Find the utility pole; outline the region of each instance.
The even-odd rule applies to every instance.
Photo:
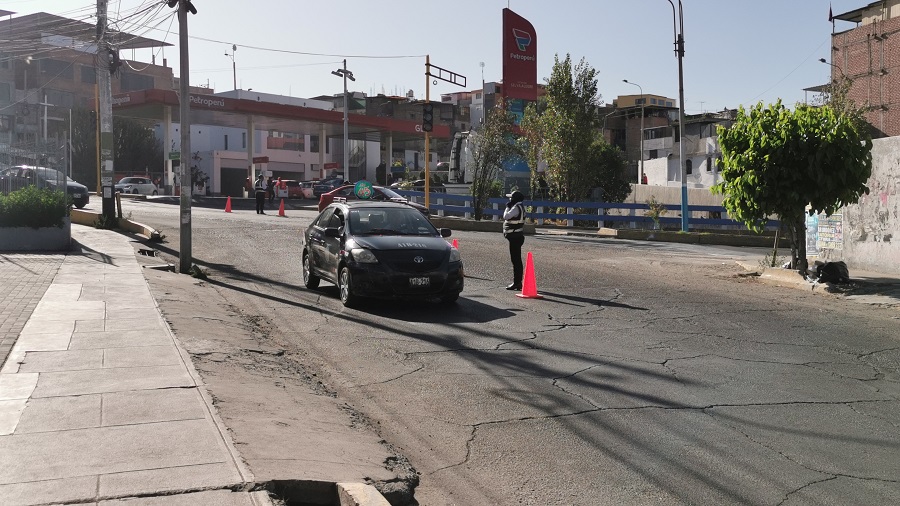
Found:
[[[429,166],[430,148],[430,132],[431,128],[425,129],[424,146],[424,150],[425,158],[424,162],[425,166],[425,181],[424,185],[425,201],[424,205],[428,209],[430,209],[430,178],[431,178]],[[430,106],[430,55],[426,55],[426,62],[425,75],[426,83],[425,104]]]
[[[688,194],[686,182],[686,168],[684,156],[684,146],[685,132],[684,111],[683,59],[684,53],[683,18],[682,1],[678,0],[678,7],[677,20],[675,5],[672,0],[667,0],[673,8],[673,29],[675,33],[675,51],[678,62],[679,84],[679,157],[681,180],[681,196],[682,232],[689,232],[689,219]]]
[[[114,167],[113,169],[114,152],[111,81],[110,64],[110,50],[107,38],[107,0],[97,0],[97,65],[96,72],[99,94],[98,123],[100,127],[100,182],[102,202],[102,213],[105,219],[115,219],[115,209],[113,187]]]
[[[192,265],[191,222],[191,202],[192,182],[191,178],[190,111],[188,34],[187,12],[196,14],[196,10],[189,0],[169,0],[168,5],[173,8],[178,2],[180,79],[180,132],[181,136],[180,163],[180,236],[179,259],[179,272],[184,274],[189,273]]]
[[[347,70],[346,58],[343,61],[343,67],[331,72],[332,74],[343,78],[343,99],[344,103],[343,112],[343,169],[345,180],[350,180],[349,157],[349,125],[348,120],[349,106],[349,97],[347,80],[356,81],[352,72]]]

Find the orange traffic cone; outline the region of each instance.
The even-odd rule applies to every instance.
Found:
[[[225,211],[227,213],[231,213],[232,211],[231,202],[231,198],[229,195],[226,202]]]
[[[284,199],[282,197],[280,204],[278,215],[278,216],[283,217],[285,217]]]
[[[543,298],[543,296],[539,295],[537,291],[535,275],[533,261],[532,252],[528,252],[526,262],[524,276],[524,280],[521,293],[515,295],[522,298]]]
[[[458,242],[458,240],[454,238],[452,241],[452,247],[456,249],[459,249]]]

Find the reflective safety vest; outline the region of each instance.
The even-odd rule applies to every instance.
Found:
[[[265,182],[261,179],[257,179],[256,181],[255,188],[255,192],[258,193],[265,193],[266,189],[265,186]]]
[[[521,202],[514,204],[513,209],[518,209],[518,216],[515,218],[504,220],[503,227],[503,232],[504,236],[514,233],[524,233],[525,215],[525,209],[523,204]]]

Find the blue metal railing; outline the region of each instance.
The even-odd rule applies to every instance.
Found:
[[[629,203],[532,201],[526,200],[527,217],[535,220],[538,225],[542,225],[551,220],[556,224],[573,227],[575,221],[595,221],[600,228],[603,222],[616,222],[629,224],[633,229],[639,224],[653,224],[654,220],[645,214],[650,209],[647,204]],[[688,209],[692,214],[690,221],[692,228],[746,228],[743,223],[730,218],[725,208],[721,206],[699,205],[689,205]],[[456,195],[444,193],[431,193],[429,199],[431,212],[439,216],[459,216],[471,219],[474,213],[473,197],[466,195]],[[507,202],[506,198],[488,198],[489,207],[482,209],[482,215],[488,220],[500,220]],[[678,217],[667,217],[663,216],[658,219],[660,225],[681,226],[680,204],[665,204],[664,208],[671,212],[675,212]],[[424,203],[424,192],[404,190],[395,190],[400,194],[416,202]],[[769,220],[766,224],[766,230],[777,230],[781,224],[778,220]],[[698,217],[695,213],[718,213],[719,217]],[[561,213],[547,212],[552,209],[566,209]],[[584,210],[596,210],[592,213],[585,213]]]

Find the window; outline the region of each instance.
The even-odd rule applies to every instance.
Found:
[[[685,170],[686,174],[692,174],[692,160],[689,159],[685,161]]]
[[[310,135],[310,152],[313,153],[318,153],[319,151],[319,136],[315,135]]]
[[[9,103],[11,98],[10,95],[10,87],[9,83],[0,83],[0,103]]]
[[[40,71],[44,74],[44,78],[48,80],[53,79],[74,79],[74,64],[65,61],[52,59],[40,60]]]
[[[657,100],[656,98],[652,98],[651,97],[650,102],[652,105],[656,105],[657,104]]]
[[[266,140],[267,148],[275,150],[284,150],[305,152],[305,136],[302,134],[274,131],[270,131]]]
[[[9,59],[10,57],[8,53],[0,52],[0,68],[4,69],[8,69],[9,67]]]
[[[673,107],[673,103],[670,101],[666,101],[665,103],[666,107]]]
[[[242,132],[242,149],[246,149],[247,147],[247,134],[246,132]]]
[[[154,89],[154,81],[152,76],[128,72],[122,74],[120,85],[120,89],[123,91],[133,91],[149,89]]]
[[[658,150],[654,149],[650,150],[649,151],[649,159],[653,159],[658,158]]]
[[[224,136],[224,150],[226,150],[226,152],[229,148],[228,143],[228,136],[226,133]]]
[[[711,157],[707,157],[706,164],[706,170],[707,172],[711,172],[712,170],[712,159]]]
[[[482,93],[479,92],[475,94],[475,100],[481,100],[482,98]]]
[[[96,69],[93,67],[85,66],[81,66],[81,82],[87,84],[96,84],[97,82]]]

